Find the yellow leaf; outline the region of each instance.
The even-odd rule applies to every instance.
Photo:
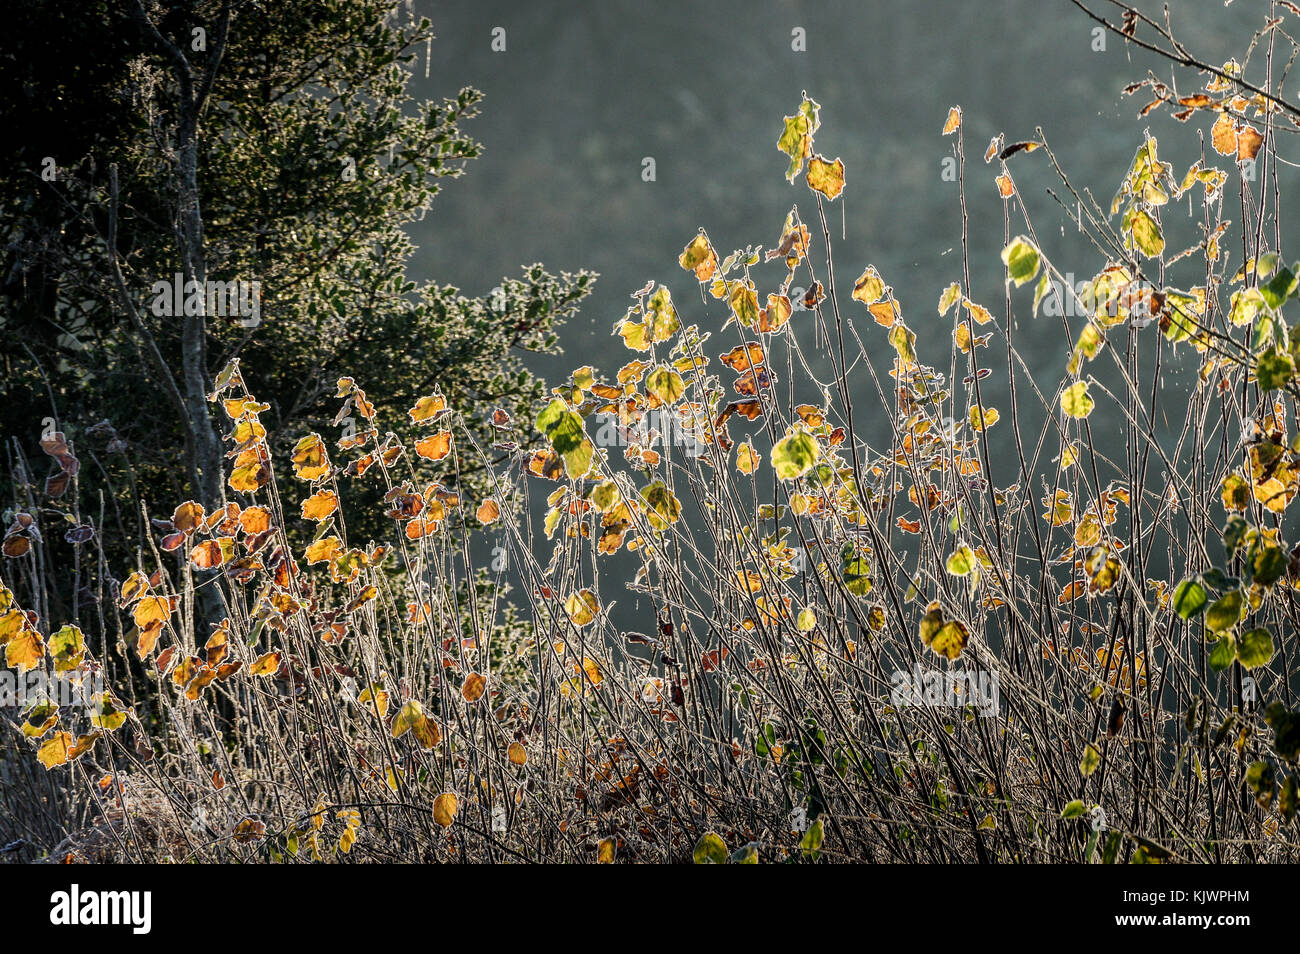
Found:
[[[718,258],[705,235],[701,233],[694,238],[685,248],[679,258],[679,263],[683,269],[693,271],[700,282],[708,281],[713,275],[718,265]]]
[[[588,589],[582,589],[577,593],[570,595],[565,603],[565,610],[575,625],[582,627],[591,623],[600,611],[600,605],[594,593]]]
[[[1095,407],[1095,401],[1088,393],[1088,382],[1080,380],[1064,390],[1061,397],[1061,408],[1070,418],[1081,419],[1087,418]]]
[[[979,305],[968,299],[963,299],[963,304],[968,310],[971,316],[978,324],[983,325],[992,321],[992,315],[987,309]]]
[[[25,626],[5,644],[6,663],[9,667],[17,669],[20,674],[35,669],[44,657],[44,643],[38,632],[30,626]]]
[[[306,560],[309,565],[330,561],[342,552],[341,541],[337,536],[327,536],[310,544],[304,554]]]
[[[296,476],[303,480],[314,481],[329,473],[329,465],[324,442],[317,433],[311,433],[298,441],[293,451],[292,460]]]
[[[993,408],[981,408],[977,405],[973,405],[970,409],[970,423],[973,430],[981,432],[995,424],[1000,416],[998,411]]]
[[[614,861],[616,840],[612,837],[608,837],[599,841],[597,860],[599,864],[612,864]]]
[[[749,475],[756,472],[762,460],[749,440],[737,447],[737,468],[742,474]]]
[[[67,732],[57,732],[39,747],[37,754],[38,759],[47,770],[66,763],[69,759],[73,739],[71,734]]]
[[[389,699],[389,694],[381,685],[375,684],[362,691],[358,697],[358,703],[372,709],[380,719],[384,718],[388,709]]]
[[[856,282],[852,294],[853,298],[869,306],[879,301],[884,295],[885,286],[882,279],[874,266],[869,265]]]
[[[845,169],[843,161],[838,158],[833,161],[829,161],[818,155],[810,158],[806,181],[809,186],[832,200],[838,197],[844,188],[844,173]]]
[[[449,827],[453,822],[458,809],[458,799],[454,793],[448,792],[439,795],[434,801],[433,812],[435,823],[442,827]]]
[[[274,675],[280,668],[280,653],[272,651],[261,655],[248,668],[250,675],[266,677]]]
[[[962,112],[960,106],[953,106],[950,109],[942,130],[942,135],[949,135],[961,127]]]
[[[440,416],[448,410],[448,405],[444,396],[440,394],[421,397],[408,412],[413,423],[420,423]]]
[[[938,309],[940,316],[945,315],[948,310],[957,302],[962,299],[961,288],[958,283],[953,282],[946,288],[942,294],[938,304]]]

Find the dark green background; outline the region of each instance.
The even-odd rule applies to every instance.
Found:
[[[1197,123],[1179,124],[1163,115],[1135,118],[1146,97],[1121,97],[1121,87],[1153,70],[1168,81],[1170,66],[1108,35],[1104,52],[1092,51],[1092,21],[1066,0],[1001,0],[997,2],[592,2],[559,4],[415,0],[415,12],[432,18],[436,33],[427,81],[423,51],[415,65],[418,92],[441,96],[466,83],[486,91],[484,114],[466,127],[485,145],[485,154],[444,191],[413,235],[420,248],[411,271],[481,294],[524,262],[543,261],[553,269],[595,268],[602,276],[582,315],[560,333],[567,356],[530,362],[549,377],[590,361],[611,372],[628,358],[609,328],[625,311],[629,293],[653,278],[670,284],[687,320],[715,329],[726,315],[720,304],[699,305],[693,281],[675,265],[682,247],[703,225],[722,254],[752,242],[773,246],[791,203],[812,214],[806,187],[787,185],[775,140],[804,89],[823,106],[818,150],[847,164],[846,239],[835,247],[838,279],[851,283],[868,261],[877,265],[921,339],[922,360],[947,368],[946,345],[928,334],[951,326],[934,311],[942,287],[960,277],[957,187],[939,177],[952,140],[939,135],[949,105],[964,107],[975,299],[1001,314],[1002,209],[982,154],[992,135],[1004,131],[1008,142],[1033,137],[1039,124],[1077,186],[1088,186],[1106,206],[1149,127],[1179,176],[1200,153]],[[1216,63],[1243,52],[1267,4],[1173,1],[1174,25],[1190,48]],[[1053,181],[1042,151],[1016,160],[1013,168],[1050,256],[1083,279],[1104,263],[1072,228],[1045,190]],[[1063,369],[1067,347],[1058,321],[1030,318],[1027,288],[1017,298],[1019,346],[1047,375]],[[791,29],[807,30],[807,53],[791,52]],[[657,182],[641,181],[641,159],[656,158]],[[507,51],[491,52],[492,28],[506,28]],[[863,339],[888,347],[868,318]],[[1193,92],[1198,79],[1184,70],[1179,92]],[[840,210],[833,207],[833,232],[839,233]]]

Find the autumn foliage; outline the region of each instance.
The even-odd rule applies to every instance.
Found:
[[[960,108],[934,122],[962,164],[964,188],[996,190],[1010,239],[998,252],[966,248],[934,306],[905,305],[873,264],[834,274],[825,210],[853,183],[841,160],[817,152],[821,107],[806,96],[778,131],[788,181],[808,188],[762,246],[726,251],[703,230],[684,239],[677,279],[637,289],[611,333],[627,359],[606,370],[584,365],[552,387],[523,446],[507,411],[469,422],[441,393],[413,394],[404,433],[381,432],[362,381],[338,380],[338,418],[360,421],[349,435],[308,433],[277,459],[237,360],[218,374],[210,398],[224,416],[227,504],[211,512],[192,500],[153,520],[155,536],[119,585],[108,567],[93,571],[99,598],[74,621],[45,619],[31,600],[49,507],[20,507],[5,538],[0,641],[12,670],[108,675],[106,692],[83,707],[34,704],[20,716],[16,757],[36,759],[67,795],[71,857],[111,813],[148,800],[166,837],[109,852],[130,860],[387,861],[1196,861],[1296,861],[1300,715],[1293,703],[1300,559],[1291,508],[1300,486],[1300,335],[1283,314],[1300,289],[1300,262],[1287,264],[1270,229],[1229,219],[1264,214],[1269,189],[1244,171],[1271,158],[1278,124],[1300,125],[1273,97],[1243,87],[1241,65],[1228,62],[1189,96],[1151,78],[1126,90],[1204,130],[1212,152],[1180,164],[1144,135],[1108,209],[1078,195],[1080,223],[1102,252],[1081,288],[1068,284],[1016,183],[1019,163],[1058,163],[1049,142],[995,140],[968,164]],[[1067,297],[1073,315],[1065,377],[1047,381],[1021,358],[1009,331]],[[899,677],[919,673],[994,675],[995,699],[899,700]],[[347,533],[348,497],[364,483],[380,488],[390,533],[364,542]],[[1165,220],[1177,201],[1200,203],[1199,239],[1176,249]],[[76,479],[75,451],[60,435],[41,443],[58,483]],[[970,269],[998,269],[1006,300],[974,301]],[[194,609],[205,591],[219,593],[222,621],[203,630]],[[488,494],[463,496],[454,475],[465,469],[490,474]],[[92,563],[96,529],[86,519],[64,528]],[[888,431],[885,444],[864,439],[865,418]],[[1168,389],[1176,367],[1192,385]]]

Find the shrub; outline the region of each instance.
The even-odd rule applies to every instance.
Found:
[[[273,459],[237,362],[218,376],[213,397],[227,414],[233,502],[211,514],[191,500],[160,522],[157,545],[119,589],[97,567],[93,633],[45,630],[6,590],[0,632],[10,666],[106,673],[111,688],[82,705],[25,712],[26,744],[56,779],[65,817],[89,821],[59,852],[177,860],[1154,861],[1294,861],[1300,714],[1291,709],[1298,560],[1283,523],[1300,484],[1295,333],[1282,314],[1300,275],[1265,227],[1277,100],[1246,88],[1231,63],[1189,97],[1152,78],[1131,88],[1209,128],[1214,150],[1182,172],[1145,136],[1109,210],[1072,188],[1047,141],[992,142],[983,158],[1004,201],[1006,294],[1000,308],[970,299],[971,269],[996,262],[967,248],[933,315],[905,314],[885,276],[867,265],[850,287],[836,276],[825,209],[844,189],[844,164],[816,152],[820,107],[808,97],[786,118],[777,144],[811,193],[782,223],[773,248],[720,253],[704,230],[685,244],[678,264],[700,286],[701,306],[651,282],[613,329],[632,354],[614,374],[579,367],[535,418],[535,446],[477,441],[483,422],[464,419],[438,392],[413,399],[406,436],[366,426],[337,444],[308,433],[287,461]],[[1068,285],[1015,183],[1018,162],[1050,161],[1100,252],[1089,282]],[[1080,317],[1064,379],[1048,387],[1014,346],[1014,315],[1046,308]],[[351,541],[340,502],[367,481],[383,489],[391,540]],[[1201,199],[1202,235],[1186,251],[1170,248],[1162,215],[1182,196]],[[11,577],[36,574],[43,544],[20,514],[6,542]],[[1230,265],[1226,203],[1234,180],[1246,211],[1243,266]],[[490,495],[471,501],[427,473],[490,472]],[[375,420],[366,392],[346,376],[337,383],[340,414]],[[226,619],[198,633],[192,607],[204,587],[219,591]],[[942,124],[961,169],[962,205],[968,180],[960,109]],[[634,633],[613,607],[624,596],[655,607]],[[865,417],[888,423],[889,443],[874,448],[860,436]],[[951,338],[947,368],[923,363],[937,349],[936,321]],[[497,546],[489,568],[474,557],[480,527]],[[498,409],[487,423],[507,435],[516,423]],[[988,397],[998,375],[1008,397],[1000,409]],[[131,828],[132,811],[151,820],[147,839]],[[1180,366],[1194,377],[1190,394],[1173,385]],[[518,582],[518,603],[503,598],[507,572]],[[1245,163],[1265,169],[1257,195]]]

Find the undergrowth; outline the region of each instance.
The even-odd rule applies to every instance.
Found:
[[[11,673],[54,672],[103,690],[74,705],[32,701],[5,729],[0,834],[48,860],[213,861],[1295,861],[1300,714],[1293,709],[1299,558],[1284,525],[1300,484],[1300,441],[1294,436],[1300,335],[1283,317],[1300,269],[1283,263],[1275,194],[1277,127],[1296,122],[1272,95],[1246,90],[1232,62],[1187,96],[1153,77],[1128,89],[1210,130],[1210,147],[1184,171],[1145,135],[1112,203],[1104,208],[1070,184],[1047,140],[993,144],[968,166],[959,108],[943,124],[958,165],[963,228],[960,268],[932,314],[904,312],[885,276],[868,265],[850,286],[836,271],[826,208],[844,189],[844,164],[816,153],[820,107],[805,96],[777,143],[810,194],[782,223],[773,246],[720,255],[703,229],[681,252],[682,283],[642,287],[614,329],[630,360],[612,374],[579,367],[536,418],[536,446],[482,445],[440,393],[414,399],[406,434],[378,433],[365,391],[349,377],[338,381],[339,420],[362,421],[342,438],[304,435],[289,461],[275,460],[236,361],[218,375],[211,398],[226,418],[228,504],[211,513],[192,500],[153,518],[154,544],[120,583],[97,545],[103,521],[76,499],[77,451],[60,432],[43,435],[53,477],[27,477],[9,515],[0,638]],[[1015,182],[1016,163],[1048,161],[1097,254],[1081,284],[1068,285]],[[1078,316],[1065,378],[1049,383],[1015,347],[1016,315]],[[1003,196],[1005,245],[999,260],[967,245],[965,191],[974,179]],[[382,485],[391,538],[361,541],[348,536],[346,497],[362,482]],[[474,500],[421,476],[426,460],[491,473],[491,496]],[[1200,201],[1199,239],[1183,251],[1167,247],[1163,217],[1180,199]],[[77,580],[73,619],[49,620],[44,596],[52,578]],[[971,271],[1005,269],[1003,301],[973,301]],[[57,534],[75,544],[75,566],[50,566],[45,543]],[[613,606],[621,599],[655,607],[635,633]],[[889,434],[872,447],[863,421]],[[1192,388],[1168,386],[1181,367]]]

